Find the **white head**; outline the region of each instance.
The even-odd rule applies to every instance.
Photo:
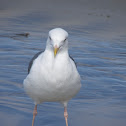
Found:
[[[68,50],[68,33],[64,30],[60,28],[56,28],[51,30],[50,29],[47,41],[47,48],[48,48],[54,51],[54,56],[56,56],[56,55],[59,51]]]

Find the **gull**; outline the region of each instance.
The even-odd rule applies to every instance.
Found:
[[[56,28],[49,31],[49,34],[47,39],[45,51],[37,53],[32,59],[29,64],[28,70],[28,74],[23,83],[24,87],[24,89],[28,95],[30,97],[33,99],[35,106],[33,111],[33,115],[32,126],[34,125],[35,116],[37,115],[37,105],[44,102],[59,102],[63,104],[64,108],[64,116],[66,124],[66,126],[68,126],[68,120],[67,105],[68,101],[74,97],[79,91],[81,87],[81,83],[80,76],[77,70],[76,65],[72,57],[69,56],[68,49],[68,34],[64,29],[60,28]]]

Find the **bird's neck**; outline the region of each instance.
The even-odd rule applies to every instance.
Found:
[[[53,49],[47,48],[46,49],[43,56],[47,58],[46,59],[50,61],[61,60],[67,60],[69,58],[68,49],[60,50],[58,51],[56,56],[54,56],[54,52]]]

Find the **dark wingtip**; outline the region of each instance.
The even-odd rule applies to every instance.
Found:
[[[42,52],[41,50],[39,53],[38,51],[37,55],[36,53],[29,63],[28,70],[28,74],[29,74],[34,61]]]
[[[77,67],[77,65],[75,61],[72,56],[69,55],[69,56],[73,61],[74,62],[76,67]]]

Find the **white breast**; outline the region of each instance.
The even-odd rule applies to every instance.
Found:
[[[29,96],[37,103],[40,103],[46,101],[66,101],[72,98],[79,90],[81,85],[80,84],[80,77],[72,60],[68,59],[62,59],[65,57],[57,57],[57,60],[53,59],[48,53],[48,57],[47,54],[45,57],[47,58],[43,58],[44,56],[45,55],[40,55],[34,62],[33,66],[32,66],[30,74],[28,75],[24,81],[24,87]]]

